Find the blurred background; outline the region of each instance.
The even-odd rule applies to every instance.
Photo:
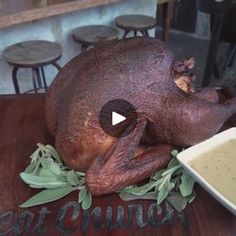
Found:
[[[16,92],[12,79],[13,75],[13,64],[9,63],[4,56],[4,51],[10,46],[24,41],[37,40],[44,40],[56,42],[61,45],[63,52],[58,62],[60,66],[64,65],[74,57],[80,54],[82,48],[80,43],[73,38],[73,30],[81,26],[94,25],[102,25],[111,26],[117,29],[119,33],[119,38],[123,37],[124,29],[118,27],[115,21],[116,17],[129,14],[142,15],[149,16],[156,19],[156,25],[148,30],[150,37],[155,37],[166,42],[178,59],[182,59],[193,56],[196,60],[196,65],[194,71],[197,78],[195,82],[198,87],[211,85],[216,86],[226,85],[231,87],[235,86],[236,71],[234,59],[235,57],[235,31],[236,13],[235,0],[227,1],[211,0],[102,0],[17,0],[0,0],[0,94],[12,94]],[[27,68],[20,67],[17,73],[17,78],[21,93],[27,92],[32,89],[32,71]],[[57,69],[49,65],[44,67],[48,86],[57,74]],[[133,37],[133,33],[129,33],[126,37]],[[137,33],[137,37],[143,36],[141,33]]]

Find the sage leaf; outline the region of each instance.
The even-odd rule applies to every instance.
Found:
[[[37,186],[33,185],[28,185],[32,188],[34,188],[41,189],[42,187]]]
[[[79,186],[85,185],[85,178],[82,178],[79,183]]]
[[[187,200],[183,197],[177,192],[173,192],[167,197],[167,201],[179,212],[183,210],[183,208],[184,210],[187,204]]]
[[[169,194],[172,189],[174,188],[175,184],[170,182],[166,182],[160,190],[159,190],[157,198],[157,204],[160,205],[162,201],[166,199],[166,198]]]
[[[187,196],[186,199],[188,202],[188,203],[192,203],[194,200],[196,196],[195,192],[193,191],[191,195]]]
[[[149,200],[156,200],[157,197],[156,192],[150,192],[143,195],[135,195],[131,193],[125,192],[121,192],[120,191],[119,196],[123,201],[140,200],[138,199]]]
[[[43,188],[56,188],[69,186],[67,182],[59,181],[56,176],[37,176],[30,174],[22,172],[20,175],[21,179],[26,183],[30,185],[32,185]]]
[[[168,164],[167,167],[167,169],[170,169],[178,165],[179,165],[179,163],[177,159],[176,158],[172,158]]]
[[[179,180],[180,177],[178,176],[176,177],[171,179],[171,181],[175,186]]]
[[[80,190],[79,194],[79,198],[78,202],[80,203],[83,202],[83,201],[87,194],[87,192],[86,188],[84,188]]]
[[[57,181],[57,182],[41,183],[35,184],[35,186],[37,186],[39,188],[45,188],[49,189],[60,188],[71,186],[72,185],[70,185],[66,182],[62,182]]]
[[[75,174],[74,170],[71,170],[67,172],[66,176],[67,180],[70,185],[75,186],[79,185],[80,182]]]
[[[161,178],[163,173],[164,173],[165,169],[163,169],[159,171],[152,176],[152,180],[159,180]]]
[[[158,191],[162,190],[160,189],[163,188],[164,185],[168,182],[170,182],[171,176],[172,175],[167,175],[163,177],[162,176],[162,180],[161,178],[157,183],[158,189]]]
[[[84,177],[85,175],[85,173],[77,171],[75,171],[76,175],[80,178],[80,177]]]
[[[37,160],[39,156],[40,149],[36,149],[32,155],[30,156],[31,160],[31,163],[36,162],[37,162]]]
[[[167,197],[169,193],[165,185],[164,185],[158,193],[157,202],[158,205],[160,205],[163,200]]]
[[[87,191],[86,195],[83,200],[82,202],[82,206],[81,204],[83,210],[86,210],[91,207],[92,202],[92,198],[91,194]]]
[[[39,154],[41,152],[42,155],[46,153],[47,153],[47,151],[44,145],[40,143],[37,143],[38,148],[39,150]]]
[[[54,201],[59,199],[65,196],[73,191],[73,188],[71,187],[65,187],[67,188],[50,189],[49,191],[49,189],[41,191],[40,193],[34,196],[19,206],[22,208],[29,207],[30,207],[46,203]]]
[[[38,175],[36,176],[47,177],[56,177],[56,180],[64,182],[67,182],[67,180],[65,176],[61,174],[60,175],[56,175],[54,174],[48,169],[41,168],[39,171]]]
[[[179,185],[179,189],[182,196],[184,197],[188,196],[192,193],[193,189],[193,187],[195,183],[194,179],[186,173],[187,172],[183,170],[183,174],[181,176],[181,184]]]
[[[23,172],[19,174],[21,175],[20,176],[23,181],[28,184],[47,183],[47,182],[56,181],[56,176],[35,176],[35,175]]]
[[[129,186],[124,188],[117,191],[116,190],[117,193],[122,192],[126,192],[129,193],[127,192],[132,192],[133,188],[137,187],[134,185],[131,186]]]
[[[171,155],[174,157],[176,157],[178,154],[179,153],[178,150],[173,150],[172,152],[171,150]]]
[[[37,163],[38,162],[32,162],[25,170],[26,173],[32,173],[36,167]]]
[[[181,165],[179,164],[175,166],[169,169],[168,169],[162,173],[162,176],[171,175],[176,171],[181,168]]]
[[[40,166],[40,162],[39,159],[36,163],[36,165],[32,172],[32,175],[37,175],[39,171]]]
[[[47,151],[51,154],[52,157],[59,162],[61,162],[61,160],[57,152],[54,147],[48,144],[48,145],[45,146]]]
[[[60,175],[60,168],[58,164],[53,161],[53,159],[49,158],[44,158],[41,160],[41,164],[43,167],[44,168],[49,170],[53,173],[57,175]]]
[[[53,173],[48,169],[41,168],[39,171],[38,176],[47,177],[51,177],[49,176],[54,177],[55,177],[55,174]]]
[[[156,183],[154,182],[150,182],[142,186],[138,186],[133,188],[134,189],[130,189],[126,192],[131,192],[132,194],[139,195],[143,195],[149,191],[153,188],[154,188]]]

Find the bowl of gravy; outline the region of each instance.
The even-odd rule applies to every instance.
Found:
[[[208,139],[181,152],[177,156],[178,160],[189,174],[207,191],[229,210],[236,216],[236,128],[231,128],[216,135],[209,139]]]

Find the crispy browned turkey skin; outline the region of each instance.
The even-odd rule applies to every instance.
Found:
[[[86,171],[86,185],[90,192],[96,195],[108,193],[136,183],[150,176],[156,171],[167,164],[170,158],[170,151],[175,147],[184,147],[193,145],[210,137],[219,131],[224,123],[236,112],[236,100],[232,99],[222,104],[218,104],[218,97],[215,91],[211,89],[198,93],[193,94],[194,90],[192,84],[194,77],[187,71],[195,65],[193,59],[182,61],[174,61],[171,51],[161,42],[155,39],[143,37],[138,37],[102,44],[84,53],[70,61],[61,71],[51,85],[46,97],[46,120],[49,131],[55,136],[56,148],[64,161],[69,167],[82,171]],[[108,136],[101,128],[99,124],[99,113],[104,104],[113,99],[123,99],[128,101],[136,107],[139,118],[134,131],[125,137],[118,139]],[[181,87],[181,91],[177,86]]]

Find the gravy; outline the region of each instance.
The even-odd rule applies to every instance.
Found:
[[[236,139],[232,139],[209,151],[193,159],[188,162],[193,169],[197,172],[208,182],[219,192],[226,198],[236,206]]]

